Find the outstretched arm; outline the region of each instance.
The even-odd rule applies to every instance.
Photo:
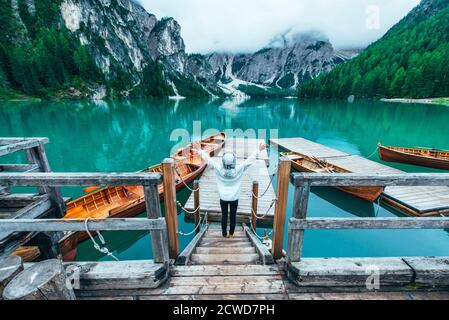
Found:
[[[207,165],[213,168],[217,168],[217,162],[212,159],[209,155],[208,153],[201,149],[193,149],[194,152],[197,152],[200,157],[205,161]]]
[[[261,152],[267,148],[267,145],[265,144],[260,144],[259,148],[249,157],[240,165],[243,167],[244,171],[245,170],[253,164],[256,160],[260,153]]]

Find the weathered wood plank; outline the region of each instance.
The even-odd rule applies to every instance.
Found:
[[[246,226],[244,226],[244,230],[246,234],[249,238],[256,250],[262,262],[262,264],[266,265],[275,263],[273,257],[266,246],[255,236],[252,230]]]
[[[0,156],[2,156],[13,153],[19,151],[29,149],[35,147],[37,147],[40,143],[46,143],[39,139],[30,138],[32,139],[27,139],[20,141],[9,140],[15,142],[7,142],[7,140],[0,140],[0,144],[2,144],[9,143],[3,146],[0,146]]]
[[[34,172],[38,170],[39,168],[39,166],[35,164],[0,164],[0,171],[11,171],[30,172]]]
[[[292,176],[293,183],[297,186],[302,186],[306,181],[310,181],[311,186],[324,186],[328,187],[337,186],[445,186],[449,185],[449,174],[443,173],[420,173],[398,174],[360,174],[356,173],[334,174],[320,174],[298,173],[293,173]]]
[[[291,218],[289,225],[290,230],[319,229],[444,229],[449,228],[449,218],[443,217],[438,218],[421,217],[417,218],[317,218],[299,219]]]
[[[236,254],[257,253],[256,249],[253,247],[242,247],[244,248],[236,247],[197,247],[194,251],[195,253],[200,254],[212,254],[210,255],[219,254]]]
[[[65,263],[64,266],[67,272],[74,275],[79,275],[79,290],[107,290],[140,289],[149,289],[159,287],[168,277],[167,266],[164,264],[156,263],[152,260],[146,260],[144,261],[130,261],[108,262],[75,262]]]
[[[267,266],[261,265],[192,265],[188,266],[174,266],[170,271],[172,277],[181,277],[204,276],[257,276],[266,275],[264,276],[279,275],[280,273],[277,265],[271,265]]]
[[[127,185],[132,186],[158,184],[161,180],[161,173],[29,173],[25,174],[9,173],[0,173],[0,184],[11,186],[85,186],[89,185],[110,186],[116,186]]]
[[[0,226],[0,232],[23,232],[30,231],[37,232],[50,231],[54,232],[73,231],[85,231],[85,219],[6,219],[1,221]],[[108,231],[131,230],[161,230],[165,229],[165,220],[162,218],[155,219],[137,218],[115,218],[113,219],[90,219],[88,223],[89,230],[94,231]]]
[[[195,253],[191,255],[191,262],[198,264],[214,264],[212,265],[221,264],[257,264],[259,259],[259,255],[255,253],[253,254],[223,254],[217,255],[203,254],[199,254]]]
[[[190,261],[191,256],[206,233],[207,232],[207,228],[203,228],[189,243],[187,246],[176,259],[176,264],[179,265],[185,265],[189,263]]]
[[[289,279],[299,286],[304,287],[334,287],[343,286],[366,287],[367,281],[370,281],[369,276],[378,272],[381,287],[395,285],[406,285],[412,282],[413,276],[413,270],[400,258],[331,258],[327,259],[319,258],[304,258],[299,262],[295,262],[288,265],[288,275]]]
[[[415,273],[414,284],[421,286],[434,287],[438,287],[449,286],[449,257],[408,257],[403,259],[413,270]]]

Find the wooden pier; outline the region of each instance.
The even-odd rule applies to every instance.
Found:
[[[431,216],[445,214],[449,214],[449,187],[443,186],[387,186],[381,196],[382,201],[393,208],[408,215],[421,216]],[[295,152],[311,157],[315,157],[326,161],[330,163],[346,169],[354,173],[365,174],[404,174],[404,172],[365,158],[359,156],[353,155],[301,138],[286,138],[284,139],[272,139],[271,142],[283,149],[290,151]]]
[[[64,220],[57,217],[5,217],[0,223],[0,234],[35,234],[56,235],[69,231],[85,231],[87,223],[90,231],[146,230],[150,232],[152,261],[72,262],[61,264],[55,251],[53,257],[40,258],[45,261],[22,264],[18,258],[0,258],[0,295],[5,299],[132,299],[138,300],[165,299],[273,300],[288,299],[379,299],[400,300],[423,299],[449,299],[449,257],[333,258],[302,258],[305,230],[390,229],[449,229],[449,217],[380,218],[307,218],[310,187],[363,186],[375,185],[394,187],[444,187],[449,185],[449,174],[406,174],[402,173],[374,174],[291,174],[288,159],[280,159],[277,174],[276,204],[273,219],[273,243],[269,249],[259,239],[249,224],[239,224],[234,238],[222,238],[218,225],[210,224],[203,227],[196,218],[197,233],[185,249],[179,252],[178,230],[175,192],[167,192],[164,201],[171,203],[163,218],[158,193],[158,185],[162,183],[166,191],[174,186],[175,176],[172,162],[165,160],[166,168],[162,173],[88,173],[16,172],[0,173],[0,184],[9,192],[14,186],[35,187],[57,195],[61,186],[114,186],[127,185],[144,187],[147,218],[85,219]],[[286,221],[289,179],[295,188],[291,218]],[[74,274],[79,281],[71,290],[62,287]],[[334,158],[347,157],[332,149],[320,150],[332,152]],[[197,197],[209,186],[198,183]],[[370,279],[377,275],[378,286],[371,287]],[[51,209],[58,210],[60,203],[51,201]],[[38,293],[37,284],[51,289]],[[52,272],[43,272],[35,278],[34,273],[45,268]],[[288,232],[287,244],[282,243],[284,231]],[[202,204],[197,199],[195,207],[203,211]],[[56,250],[54,241],[49,241],[48,245]],[[253,197],[252,206],[259,203]],[[2,197],[12,196],[8,193]]]
[[[256,161],[248,170],[244,176],[242,184],[241,195],[237,212],[237,221],[241,223],[250,223],[252,215],[252,204],[253,182],[257,181],[260,194],[265,193],[258,201],[258,205],[257,212],[259,216],[265,215],[263,218],[258,220],[260,226],[273,226],[273,221],[275,208],[273,202],[276,196],[271,182],[271,178],[267,166],[269,160],[267,150],[261,152]],[[203,215],[207,213],[209,221],[221,221],[221,210],[214,170],[210,168],[207,168],[199,180],[200,195],[201,213]],[[260,144],[265,142],[259,139],[235,139],[227,139],[224,148],[215,159],[220,162],[224,152],[234,152],[237,158],[237,163],[241,163],[257,150]],[[194,194],[192,193],[185,206],[186,209],[191,212],[195,209]],[[187,216],[192,217],[188,213]]]

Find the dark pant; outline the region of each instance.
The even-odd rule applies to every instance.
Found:
[[[220,202],[222,213],[222,230],[223,236],[227,236],[227,229],[228,211],[230,214],[230,235],[233,235],[234,233],[235,228],[236,224],[236,215],[238,204],[238,200],[232,201],[226,201],[220,200]]]

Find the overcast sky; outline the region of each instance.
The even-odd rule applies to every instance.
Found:
[[[250,52],[255,51],[263,47],[275,36],[290,30],[301,32],[312,30],[323,32],[337,48],[363,47],[382,36],[388,29],[408,13],[421,0],[140,0],[144,7],[159,18],[167,16],[174,17],[181,25],[187,51],[191,52],[205,53],[213,51]]]

